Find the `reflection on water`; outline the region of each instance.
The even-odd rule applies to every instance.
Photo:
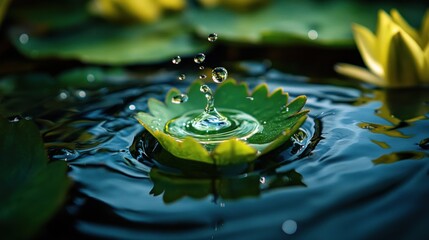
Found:
[[[71,176],[75,182],[75,189],[70,194],[70,200],[59,215],[48,228],[47,237],[55,238],[175,239],[282,239],[291,235],[297,239],[319,239],[327,236],[342,239],[373,239],[377,238],[428,239],[429,185],[427,184],[429,167],[428,143],[429,133],[429,89],[389,90],[372,89],[338,80],[316,81],[284,74],[275,70],[270,70],[263,75],[239,77],[254,87],[264,79],[272,91],[279,86],[290,93],[291,98],[304,94],[308,96],[307,108],[311,110],[310,116],[301,129],[303,134],[252,164],[220,168],[176,158],[164,150],[132,117],[138,111],[147,111],[146,102],[151,96],[163,101],[164,95],[173,85],[184,91],[190,80],[169,82],[177,75],[165,73],[136,82],[99,89],[85,89],[85,96],[62,99],[61,91],[47,92],[43,100],[41,96],[28,97],[27,102],[17,94],[3,99],[3,111],[12,109],[25,111],[23,116],[31,116],[41,129],[50,158],[68,162]],[[144,82],[156,79],[156,84],[148,85]],[[68,89],[67,93],[74,93],[78,90]]]

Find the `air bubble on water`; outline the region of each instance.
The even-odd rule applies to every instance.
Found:
[[[90,73],[91,74],[88,74],[86,78],[89,83],[90,81],[90,83],[95,81],[95,76],[94,75]]]
[[[208,40],[208,41],[213,42],[217,40],[218,36],[216,33],[211,33],[210,35],[209,33]]]
[[[172,103],[176,104],[180,104],[188,101],[188,96],[185,94],[178,94],[180,95],[173,96],[171,100]]]
[[[200,63],[204,62],[205,58],[205,55],[202,53],[198,53],[194,58],[194,62],[198,64],[202,64]]]
[[[28,43],[29,39],[29,35],[25,33],[22,33],[19,37],[19,42],[24,45]]]
[[[186,75],[184,74],[180,74],[178,77],[178,79],[182,81],[186,79]]]
[[[222,67],[217,67],[212,70],[212,78],[214,82],[219,83],[223,82],[228,77],[228,73],[226,69]]]
[[[203,74],[199,76],[199,79],[205,79],[207,76],[204,74]]]
[[[131,104],[128,106],[129,110],[133,111],[136,110],[136,106],[133,104]]]
[[[205,67],[204,66],[200,66],[199,68],[200,70],[204,70]]]
[[[173,64],[179,64],[181,61],[181,57],[179,56],[177,56],[173,58],[172,61]]]

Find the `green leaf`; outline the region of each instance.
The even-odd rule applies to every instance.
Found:
[[[257,86],[251,94],[246,84],[237,82],[229,79],[219,86],[215,93],[215,106],[219,109],[228,109],[239,110],[252,116],[263,126],[263,130],[250,137],[246,142],[232,138],[214,146],[206,147],[201,144],[195,139],[188,137],[178,139],[164,132],[164,126],[169,121],[195,109],[203,111],[206,101],[204,95],[199,90],[202,83],[198,81],[191,85],[188,92],[189,100],[181,104],[171,104],[171,98],[180,92],[176,89],[172,89],[167,93],[165,103],[159,101],[155,99],[149,99],[148,104],[150,113],[139,112],[136,116],[137,120],[156,138],[164,148],[176,157],[220,166],[247,163],[283,144],[296,132],[306,119],[307,110],[301,111],[306,101],[305,96],[299,96],[288,104],[288,94],[279,89],[269,94],[268,87],[264,84]]]
[[[135,24],[137,25],[120,25],[104,22],[91,21],[86,23],[84,27],[75,28],[67,30],[57,31],[44,35],[33,35],[29,34],[29,40],[24,44],[20,42],[19,37],[24,31],[19,28],[15,28],[11,31],[10,38],[14,45],[24,54],[33,58],[52,58],[75,59],[88,63],[119,65],[145,63],[151,63],[165,61],[176,55],[190,55],[207,49],[207,43],[193,41],[188,28],[179,17],[171,17],[173,18],[163,19],[153,24],[147,25]]]
[[[374,22],[375,18],[374,13],[376,8],[368,8],[356,3],[352,1],[327,1],[322,4],[318,1],[308,0],[294,1],[274,0],[273,3],[266,6],[255,11],[238,13],[224,8],[204,9],[193,9],[189,14],[190,21],[195,27],[198,34],[204,37],[213,32],[215,32],[219,35],[221,40],[235,42],[257,44],[265,43],[272,44],[283,44],[300,43],[328,45],[353,45],[353,39],[350,27],[351,23],[356,22],[368,25]],[[317,38],[313,40],[309,37]],[[218,21],[221,17],[222,21]]]
[[[63,162],[48,163],[48,159],[44,149],[43,143],[37,128],[32,122],[24,120],[17,122],[10,122],[0,117],[0,191],[2,194],[0,201],[0,228],[3,238],[8,239],[18,239],[29,238],[35,235],[42,225],[48,221],[64,201],[70,182],[66,175],[67,165]]]

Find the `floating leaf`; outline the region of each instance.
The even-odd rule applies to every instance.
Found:
[[[279,89],[270,94],[267,85],[259,85],[249,96],[247,84],[238,84],[233,80],[228,80],[219,86],[215,93],[216,105],[219,109],[229,109],[238,110],[248,114],[256,119],[263,126],[263,130],[256,133],[245,142],[234,138],[221,142],[209,150],[195,139],[188,136],[182,139],[178,139],[164,132],[163,129],[168,121],[195,110],[203,111],[206,100],[200,89],[202,83],[198,81],[191,85],[188,94],[190,100],[181,104],[175,104],[171,102],[171,98],[180,92],[176,89],[172,89],[167,95],[164,103],[152,98],[148,102],[150,113],[139,112],[136,117],[141,124],[155,137],[165,149],[177,157],[211,164],[222,165],[239,164],[253,161],[259,156],[272,150],[284,143],[296,132],[306,119],[307,110],[301,111],[306,101],[305,96],[299,96],[287,105],[288,95]]]
[[[351,1],[331,1],[321,4],[317,1],[305,0],[307,1],[290,1],[276,0],[272,3],[255,11],[238,13],[234,11],[222,8],[206,9],[194,9],[189,15],[190,20],[195,26],[197,33],[204,37],[213,32],[219,34],[221,40],[227,41],[257,44],[266,43],[278,44],[301,43],[313,43],[327,45],[350,45],[353,43],[350,28],[351,23],[355,21],[366,24],[370,24],[374,18],[368,9]],[[222,21],[218,21],[221,16]]]
[[[16,122],[10,122],[0,117],[0,191],[2,195],[0,199],[0,229],[4,239],[26,239],[35,235],[42,225],[48,221],[64,201],[70,182],[66,175],[67,165],[63,162],[58,162],[48,163],[48,159],[38,129],[32,122],[24,120]]]
[[[173,17],[148,25],[143,25],[139,24],[131,25],[117,25],[109,23],[93,21],[86,23],[84,27],[52,32],[47,35],[33,35],[29,33],[29,40],[24,42],[20,41],[20,37],[23,32],[20,28],[14,28],[11,32],[10,37],[15,46],[24,54],[33,58],[52,58],[75,59],[89,63],[120,65],[127,64],[150,63],[164,61],[176,55],[189,55],[206,50],[207,43],[193,41],[188,28],[179,17]]]

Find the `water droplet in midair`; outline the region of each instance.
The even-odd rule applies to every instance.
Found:
[[[173,96],[171,100],[172,103],[177,104],[183,103],[188,101],[188,96],[185,94],[178,94],[180,95]]]
[[[204,66],[200,66],[199,68],[200,70],[204,70],[205,67]]]
[[[316,40],[318,37],[318,32],[316,30],[312,29],[310,30],[309,30],[307,34],[309,39],[312,40]]]
[[[201,79],[205,79],[207,76],[204,74],[203,74],[198,77]]]
[[[198,64],[202,64],[200,63],[204,62],[205,58],[205,55],[202,53],[198,53],[194,58],[194,62]]]
[[[179,81],[180,79],[181,81],[186,79],[186,75],[184,74],[180,74],[178,77]]]
[[[24,45],[28,43],[29,39],[29,35],[25,33],[22,33],[19,37],[19,42]]]
[[[219,83],[223,82],[226,78],[227,80],[228,73],[226,69],[222,67],[217,67],[212,70],[212,78],[214,82]]]
[[[207,93],[211,91],[211,90],[207,85],[203,85],[200,87],[200,91],[203,93]]]
[[[209,33],[208,40],[208,41],[213,42],[217,40],[218,36],[216,33],[211,33],[210,35]]]
[[[179,56],[177,56],[173,58],[172,61],[173,64],[179,64],[181,61],[181,57]]]

